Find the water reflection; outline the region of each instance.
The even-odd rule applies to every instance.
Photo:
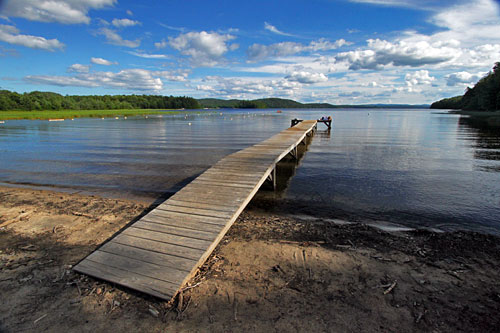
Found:
[[[500,116],[494,117],[469,117],[465,116],[460,118],[459,122],[461,131],[470,133],[467,139],[471,144],[474,149],[474,158],[479,161],[477,163],[477,168],[489,172],[500,172],[500,150]]]
[[[27,120],[9,121],[0,126],[0,182],[42,185],[94,192],[109,196],[139,198],[150,202],[172,194],[224,156],[266,139],[289,126],[291,118],[314,119],[329,115],[333,116],[333,130],[327,131],[322,123],[318,125],[318,131],[298,161],[286,160],[278,166],[278,191],[260,191],[254,205],[267,205],[304,215],[353,221],[383,221],[414,227],[429,227],[447,230],[466,229],[494,232],[500,232],[500,183],[498,179],[500,168],[500,143],[498,130],[490,130],[472,120],[455,115],[437,114],[421,110],[339,110],[291,110],[278,114],[275,110],[261,111],[230,111],[158,117],[131,117],[127,119],[77,119],[63,122],[31,121]]]

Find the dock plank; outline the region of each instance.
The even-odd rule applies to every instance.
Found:
[[[149,230],[140,228],[133,225],[128,228],[122,232],[122,235],[132,236],[135,237],[175,245],[201,250],[203,250],[212,243],[211,242],[204,240],[175,235],[163,232]]]
[[[185,276],[186,272],[173,267],[169,267],[165,270],[165,266],[151,263],[140,260],[98,250],[89,255],[88,259],[96,263],[110,265],[117,269],[118,269],[142,275],[154,279],[175,285],[181,282]]]
[[[130,236],[122,233],[114,237],[116,238],[111,241],[119,244],[133,246],[145,250],[167,254],[179,257],[188,259],[197,260],[203,253],[203,251],[198,249],[190,248],[179,245],[171,244],[164,242]]]
[[[128,287],[169,301],[196,272],[208,257],[275,167],[277,163],[302,142],[316,129],[316,120],[305,121],[285,130],[253,146],[227,156],[222,159],[168,199],[143,217],[126,228],[76,265],[74,269],[79,272]]]
[[[189,272],[194,263],[194,260],[179,257],[157,252],[146,250],[139,248],[114,242],[108,242],[98,249],[101,251],[123,256],[124,257],[137,259],[167,267],[173,267],[182,271]]]
[[[108,264],[103,264],[94,262],[87,258],[78,264],[77,271],[91,276],[113,282],[138,291],[166,300],[170,300],[176,293],[178,288],[176,284],[171,283],[149,278],[149,277],[116,268]]]

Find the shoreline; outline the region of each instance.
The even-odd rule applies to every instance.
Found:
[[[37,111],[0,111],[0,120],[46,120],[53,121],[72,120],[72,118],[107,118],[118,117],[137,116],[160,115],[174,115],[184,113],[196,113],[207,112],[206,110],[198,109],[193,110],[173,109],[117,109],[115,110],[59,110]]]
[[[307,221],[286,212],[273,212],[251,205],[245,210],[195,277],[188,284],[189,288],[171,304],[145,295],[73,272],[70,268],[108,238],[149,209],[147,203],[69,193],[0,186],[0,290],[3,300],[0,304],[0,332],[11,332],[24,330],[60,332],[103,331],[113,329],[192,331],[200,330],[215,331],[233,330],[240,331],[361,331],[372,332],[405,331],[425,332],[432,331],[495,331],[500,323],[497,313],[500,309],[499,265],[500,261],[500,237],[470,232],[437,233],[421,230],[387,232],[361,224],[340,225],[318,219]]]

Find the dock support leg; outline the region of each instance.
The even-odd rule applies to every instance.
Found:
[[[277,186],[276,175],[276,165],[275,165],[272,171],[267,178],[267,182],[268,181],[272,184],[273,188],[274,192],[275,191]]]
[[[298,159],[298,155],[297,146],[296,146],[288,153],[296,160]]]

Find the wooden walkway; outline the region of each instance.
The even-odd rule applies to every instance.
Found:
[[[315,132],[317,121],[311,120],[302,122],[258,144],[225,157],[163,203],[103,245],[75,266],[75,271],[137,290],[169,301],[195,273],[204,262],[264,182],[269,179],[275,182],[275,168],[277,163],[288,154],[297,155],[297,146]]]

